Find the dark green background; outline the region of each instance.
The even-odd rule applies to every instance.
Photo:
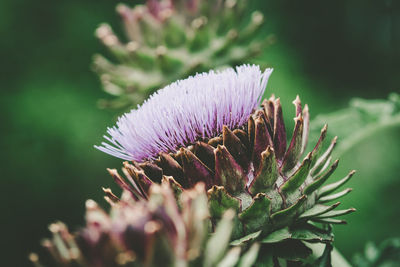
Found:
[[[94,36],[94,29],[102,22],[108,22],[118,31],[120,23],[114,9],[117,2],[109,0],[10,1],[0,1],[0,76],[1,82],[0,105],[1,205],[1,266],[27,266],[26,257],[30,251],[39,251],[39,239],[48,236],[47,225],[55,220],[63,220],[73,229],[83,224],[84,200],[91,198],[106,206],[102,198],[101,185],[116,188],[104,168],[120,168],[120,161],[95,150],[92,145],[100,143],[106,128],[114,123],[117,112],[97,109],[97,99],[108,97],[102,90],[96,76],[90,71],[91,57],[96,52],[107,53]],[[278,42],[253,61],[273,66],[275,70],[266,94],[274,93],[283,99],[287,122],[291,122],[292,111],[291,100],[299,93],[304,103],[309,103],[312,116],[345,107],[350,97],[385,98],[389,92],[400,91],[400,1],[259,1],[255,4],[264,12],[266,21],[262,34],[275,33]],[[358,169],[359,173],[351,184],[355,189],[342,206],[356,206],[359,211],[348,217],[350,225],[336,227],[337,246],[347,257],[359,251],[366,240],[380,241],[386,237],[400,235],[399,191],[400,187],[400,130],[396,128],[386,131],[382,131],[362,142],[343,157],[337,176],[343,175],[350,169]]]

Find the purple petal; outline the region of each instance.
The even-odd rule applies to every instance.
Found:
[[[125,114],[119,118],[116,126],[108,129],[109,137],[105,137],[109,143],[104,143],[96,148],[111,155],[128,160],[134,160],[140,162],[150,159],[155,159],[160,152],[176,152],[178,148],[205,138],[211,138],[221,134],[224,124],[231,129],[239,127],[246,123],[251,113],[258,107],[272,69],[266,69],[263,73],[258,66],[242,65],[233,69],[229,69],[219,72],[212,71],[195,75],[184,80],[180,80],[156,92],[137,109]]]

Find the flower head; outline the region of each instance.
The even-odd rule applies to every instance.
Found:
[[[238,223],[232,234],[233,239],[244,240],[243,237],[250,234],[264,238],[284,227],[319,235],[314,241],[330,243],[332,238],[331,234],[323,229],[316,228],[311,222],[326,224],[340,224],[346,222],[331,218],[353,212],[353,208],[333,211],[339,203],[328,206],[323,205],[345,195],[352,190],[348,188],[338,193],[331,194],[353,177],[354,171],[338,182],[323,186],[338,166],[338,159],[332,163],[331,154],[336,144],[336,137],[326,147],[327,125],[321,131],[321,135],[313,149],[305,156],[308,140],[310,115],[307,104],[303,107],[298,96],[293,102],[295,109],[294,129],[289,143],[280,100],[274,96],[259,103],[271,70],[267,69],[263,74],[257,66],[244,66],[218,73],[212,72],[195,76],[168,86],[155,94],[138,109],[120,118],[117,126],[109,130],[111,145],[103,144],[102,150],[113,155],[132,160],[132,163],[124,162],[125,179],[115,171],[109,172],[121,188],[128,191],[133,199],[148,199],[152,184],[166,182],[172,187],[177,200],[182,192],[189,190],[199,182],[204,183],[207,191],[211,223],[214,227],[221,218],[224,211],[231,209],[236,210]],[[288,235],[297,236],[297,232]],[[277,241],[273,237],[271,242]]]
[[[242,65],[235,69],[230,68],[220,72],[211,72],[198,74],[171,84],[153,94],[144,104],[119,118],[116,126],[108,129],[109,136],[104,136],[111,144],[103,142],[101,146],[95,148],[114,156],[128,160],[143,161],[147,159],[154,159],[161,152],[176,152],[179,147],[194,143],[200,139],[212,138],[222,133],[224,124],[230,128],[236,128],[245,124],[252,113],[259,105],[272,69],[266,69],[263,73],[258,66]]]
[[[212,239],[208,234],[208,218],[207,197],[204,184],[199,183],[193,188],[182,193],[180,197],[180,206],[178,206],[171,187],[166,183],[151,186],[148,201],[135,200],[124,194],[117,202],[107,198],[112,205],[110,213],[103,210],[93,199],[86,202],[86,226],[74,233],[70,233],[66,225],[60,222],[51,224],[49,228],[52,233],[52,238],[43,240],[43,246],[47,251],[42,260],[44,265],[40,262],[37,254],[32,253],[29,257],[35,266],[63,266],[67,267],[78,266],[93,266],[97,267],[122,266],[217,266],[226,253],[230,253],[229,240],[234,223],[234,212],[231,210],[225,213],[224,217],[216,230],[216,234],[222,235],[226,238]],[[214,250],[217,246],[222,257],[213,257],[214,253],[209,253],[210,248]],[[115,201],[115,198],[110,189],[105,189],[108,195]]]

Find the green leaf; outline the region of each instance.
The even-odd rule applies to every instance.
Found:
[[[400,95],[396,93],[389,94],[388,100],[368,100],[357,98],[350,101],[349,107],[344,109],[327,114],[319,115],[315,118],[311,124],[310,140],[316,140],[320,134],[320,130],[326,122],[329,126],[328,134],[330,137],[339,136],[341,141],[336,149],[336,155],[340,155],[351,149],[354,146],[364,139],[375,134],[379,130],[400,125]]]
[[[277,212],[271,215],[271,219],[275,222],[277,223],[287,221],[285,220],[289,220],[295,215],[298,210],[302,205],[306,199],[307,198],[304,194],[301,198],[299,198],[297,202],[291,206],[283,210]]]
[[[212,218],[221,218],[222,214],[228,209],[232,209],[238,212],[240,208],[240,201],[236,198],[233,197],[229,195],[223,187],[219,186],[213,186],[208,192],[210,214]]]
[[[273,232],[266,237],[261,240],[260,242],[263,243],[276,243],[291,238],[291,233],[287,227],[280,229]]]
[[[327,185],[323,187],[318,191],[318,195],[321,197],[325,196],[333,192],[337,189],[339,188],[351,179],[355,172],[355,170],[352,170],[347,176],[340,180],[334,183]]]
[[[241,248],[239,247],[234,247],[228,251],[224,257],[217,265],[217,267],[234,267],[239,260],[240,256]]]
[[[309,195],[322,186],[324,183],[336,169],[338,165],[338,160],[336,160],[331,167],[327,172],[323,174],[314,181],[304,189],[304,194]]]
[[[299,216],[299,219],[306,219],[320,215],[332,210],[336,208],[340,203],[341,202],[338,202],[333,205],[329,206],[321,205],[322,204],[317,204],[310,209],[306,211]]]
[[[314,262],[310,265],[306,265],[307,267],[310,266],[318,266],[316,262],[315,261],[316,260],[320,259],[323,254],[327,248],[325,247],[327,246],[321,243],[307,243],[307,245],[313,252],[313,257],[309,257],[314,259]],[[335,247],[331,252],[331,262],[332,266],[337,267],[351,267],[351,266],[347,261]]]
[[[224,213],[224,215],[218,224],[216,230],[209,240],[206,245],[205,252],[206,257],[204,262],[204,266],[208,267],[212,266],[216,266],[216,265],[224,256],[227,249],[229,245],[229,241],[233,227],[233,221],[235,214],[234,210],[229,210]]]
[[[316,163],[319,158],[320,158],[324,142],[327,132],[327,125],[325,124],[323,128],[321,130],[319,139],[315,146],[312,150],[312,161],[311,166],[315,166]]]
[[[307,177],[309,173],[311,164],[311,153],[307,155],[307,156],[304,160],[301,165],[293,175],[282,185],[281,190],[283,192],[287,194],[287,193],[292,192],[296,190],[303,184]]]
[[[322,255],[317,261],[315,264],[315,266],[322,267],[332,267],[331,260],[331,255],[333,248],[334,247],[330,244],[326,244],[326,246]]]
[[[254,243],[246,253],[242,256],[240,261],[238,267],[242,267],[253,266],[253,265],[257,259],[258,253],[260,248],[260,244],[256,243]]]
[[[349,208],[351,209],[341,210],[334,210],[321,215],[316,218],[330,218],[345,215],[357,211],[353,208]]]
[[[233,246],[240,245],[247,242],[252,240],[256,238],[260,235],[262,231],[261,230],[256,232],[255,232],[247,235],[239,239],[233,241],[229,244]]]
[[[344,196],[352,191],[352,189],[350,188],[348,188],[344,190],[335,194],[329,195],[319,198],[318,203],[322,203],[329,202],[333,200],[335,200]]]
[[[302,224],[290,230],[288,227],[280,229],[268,235],[268,236],[264,238],[259,242],[267,244],[276,243],[291,239],[295,240],[299,240],[311,242],[333,242],[333,236],[330,231],[324,230],[310,224]]]
[[[343,220],[340,220],[328,218],[320,218],[322,219],[316,218],[312,218],[312,221],[319,222],[319,223],[334,224],[346,224],[347,222]]]
[[[289,260],[297,260],[304,259],[311,255],[312,254],[312,250],[305,245],[302,241],[296,240],[288,240],[275,244],[274,247],[274,255],[275,255],[281,258]]]
[[[292,239],[296,239],[304,241],[313,242],[332,242],[333,240],[333,235],[330,231],[324,230],[321,229],[315,226],[308,224],[299,227],[291,230],[292,234]]]
[[[278,168],[274,150],[269,146],[268,146],[266,150],[261,153],[261,161],[260,172],[258,176],[256,176],[249,187],[250,193],[254,194],[262,192],[267,192],[275,182],[278,177]]]
[[[332,157],[331,156],[331,155],[333,151],[336,146],[337,142],[337,137],[334,137],[331,142],[327,149],[322,153],[322,155],[317,158],[315,164],[313,165],[310,173],[313,175],[318,175],[320,174],[328,167]]]
[[[274,262],[273,247],[269,244],[260,244],[260,248],[258,254],[258,256],[254,265],[255,266],[259,267],[264,266],[274,266]]]
[[[254,198],[252,204],[245,210],[241,213],[239,218],[242,222],[245,228],[246,228],[246,232],[251,232],[255,231],[259,229],[268,222],[269,217],[270,205],[271,201],[266,195],[262,193],[258,193]]]

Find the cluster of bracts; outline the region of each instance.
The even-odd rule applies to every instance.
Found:
[[[173,153],[161,153],[157,159],[152,161],[124,163],[124,178],[115,170],[108,170],[123,191],[122,198],[118,197],[108,189],[104,189],[107,201],[111,204],[111,210],[108,214],[93,201],[87,201],[86,227],[72,235],[62,223],[51,224],[53,239],[42,242],[56,263],[68,266],[214,266],[227,262],[233,262],[232,266],[248,266],[257,262],[259,249],[263,250],[263,262],[275,262],[280,258],[297,261],[310,256],[311,251],[306,244],[310,242],[330,244],[334,241],[329,225],[346,223],[334,217],[353,212],[355,209],[335,210],[340,203],[326,204],[350,192],[348,188],[338,193],[333,193],[351,178],[354,171],[340,181],[327,185],[323,185],[338,166],[338,161],[331,162],[331,154],[336,142],[336,138],[324,146],[327,128],[323,128],[319,139],[313,149],[302,159],[307,146],[309,123],[308,107],[302,108],[299,97],[294,102],[296,113],[293,134],[288,145],[280,100],[272,97],[262,103],[262,107],[253,113],[246,124],[235,129],[224,128],[222,134],[208,140],[200,140]],[[282,245],[297,251],[295,256],[288,254],[281,255]],[[31,260],[40,266],[37,255],[32,253]]]

